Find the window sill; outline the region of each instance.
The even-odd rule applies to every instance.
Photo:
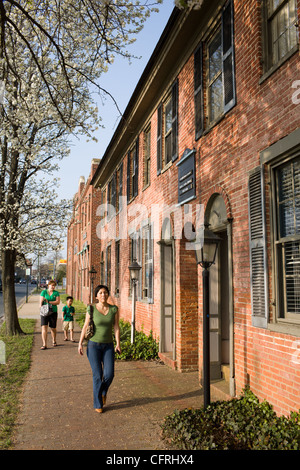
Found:
[[[268,330],[279,333],[283,334],[287,334],[293,336],[300,337],[300,325],[295,324],[281,321],[277,322],[279,323],[269,323],[268,326]]]
[[[162,174],[165,172],[172,166],[173,162],[171,161],[169,162],[167,163],[169,164],[167,164],[162,168],[161,173]]]
[[[138,196],[135,196],[131,197],[131,198],[128,202],[127,200],[127,205],[131,204],[136,198]]]
[[[150,183],[149,183],[143,187],[142,191],[145,191],[149,186],[150,188]]]
[[[270,68],[263,74],[259,80],[259,84],[261,85],[264,82],[274,73],[288,60],[299,50],[299,47],[300,46],[296,45],[278,62]]]

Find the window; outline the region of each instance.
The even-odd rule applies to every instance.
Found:
[[[172,102],[171,97],[169,97],[164,105],[164,158],[164,162],[166,166],[171,160],[172,156]]]
[[[149,126],[146,131],[145,129],[144,136],[144,187],[148,186],[150,183],[150,167],[151,137],[151,130]]]
[[[175,80],[172,86],[171,92],[164,102],[158,107],[157,118],[158,119],[157,126],[157,174],[160,174],[163,168],[171,162],[176,160],[178,156],[178,80]]]
[[[109,220],[112,214],[111,213],[112,195],[112,180],[108,183],[107,190],[107,219]]]
[[[111,290],[111,245],[108,245],[106,249],[106,280],[105,284],[106,284],[109,290]]]
[[[213,123],[235,105],[235,84],[234,61],[233,28],[233,1],[227,3],[222,12],[220,25],[207,45],[207,95],[208,119],[209,123]]]
[[[152,228],[151,224],[143,227],[142,236],[142,266],[143,270],[142,271],[142,298],[147,299],[149,303],[153,301],[153,249]]]
[[[127,161],[127,203],[129,203],[132,199],[138,195],[138,174],[139,152],[139,138],[138,138],[133,148],[128,152]]]
[[[106,202],[106,194],[107,190],[106,187],[101,191],[101,210],[102,208],[100,215],[100,225],[102,228],[105,224],[106,210],[107,209]]]
[[[197,141],[202,134],[204,129],[204,117],[203,94],[203,77],[202,54],[202,42],[199,46],[195,52],[194,57],[194,95],[195,117],[195,138]]]
[[[105,283],[104,274],[104,253],[102,250],[101,254],[100,267],[100,283],[103,284]]]
[[[110,220],[110,218],[114,216],[116,212],[117,194],[117,172],[115,172],[107,187],[107,219]]]
[[[209,121],[211,122],[216,120],[220,116],[224,113],[223,94],[222,67],[222,58],[221,29],[220,27],[211,42],[208,46],[208,99]]]
[[[195,115],[195,124],[196,140],[200,137],[204,130],[204,116],[206,113],[209,126],[213,125],[216,121],[231,109],[236,104],[235,81],[234,46],[234,20],[233,1],[231,0],[226,4],[221,13],[220,23],[205,42],[202,42],[197,48],[194,54],[194,93]],[[203,57],[206,70],[206,103],[204,103],[203,94]],[[206,106],[207,112],[204,113],[204,106]]]
[[[205,125],[204,116],[207,115],[207,123],[209,127],[215,123],[236,104],[235,81],[234,46],[234,36],[233,32],[234,20],[233,1],[229,0],[224,7],[221,14],[221,20],[219,24],[206,41],[200,43],[194,54],[194,94],[195,116],[195,136],[196,140],[200,138],[205,129]],[[204,82],[203,70],[203,62],[205,63],[206,77]],[[206,102],[204,102],[204,83],[206,84]]]
[[[265,10],[265,34],[266,48],[265,52],[266,60],[266,70],[277,64],[289,54],[289,52],[295,50],[298,42],[297,34],[297,19],[296,0],[265,0],[264,8]]]
[[[300,157],[295,159],[279,167],[275,170],[276,190],[276,222],[277,220],[276,241],[277,263],[279,268],[278,277],[280,297],[282,303],[279,314],[280,318],[285,318],[300,323]]]
[[[123,210],[122,209],[122,205],[123,187],[123,163],[121,163],[119,170],[118,168],[117,177],[117,186],[118,184],[116,203],[116,212]]]

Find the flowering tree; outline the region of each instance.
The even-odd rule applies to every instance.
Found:
[[[42,171],[51,176],[59,159],[64,158],[68,153],[68,137],[72,134],[82,134],[92,137],[94,131],[101,122],[93,98],[93,92],[110,93],[101,88],[101,75],[118,54],[130,58],[127,47],[135,38],[155,5],[161,1],[94,0],[2,0],[0,4],[0,154],[1,161],[0,178],[0,234],[4,304],[7,334],[16,334],[21,332],[18,321],[14,288],[14,268],[18,256],[30,250],[36,234],[40,240],[42,232],[45,239],[53,239],[56,232],[64,222],[64,214],[51,198],[45,208],[40,199],[47,199],[48,187],[45,182],[38,187],[38,200],[34,197],[37,187],[37,174]]]

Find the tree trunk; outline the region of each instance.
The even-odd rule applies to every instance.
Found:
[[[6,327],[6,334],[11,336],[15,335],[24,334],[20,326],[18,318],[16,301],[15,292],[15,283],[14,274],[15,268],[16,254],[15,250],[2,250],[2,280],[3,296],[4,312]]]

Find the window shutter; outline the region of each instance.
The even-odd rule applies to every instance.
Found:
[[[123,186],[123,162],[122,162],[120,167],[119,174],[119,193],[118,198],[119,196],[119,201],[118,210],[121,211],[122,209],[122,204]]]
[[[162,106],[161,104],[158,108],[157,117],[157,175],[161,174],[162,164]]]
[[[194,94],[195,116],[195,139],[198,140],[201,136],[204,130],[204,114],[203,109],[204,111],[203,102],[203,79],[202,56],[202,42],[197,49],[194,54]]]
[[[130,176],[131,172],[130,163],[130,151],[128,152],[127,163],[127,202],[128,204],[131,198],[130,191]]]
[[[249,176],[249,220],[250,260],[251,297],[252,309],[252,325],[258,327],[267,328],[269,314],[268,289],[267,255],[266,248],[265,206],[264,195],[263,172],[263,167],[257,167]]]
[[[175,161],[178,157],[178,79],[176,79],[172,87],[172,161]]]
[[[138,195],[138,176],[139,158],[139,137],[138,137],[136,142],[134,156],[134,182],[133,195],[136,196]]]
[[[223,77],[224,99],[224,113],[231,109],[236,103],[235,80],[234,51],[234,33],[233,6],[233,2],[234,1],[230,0],[226,5],[223,10],[222,15],[222,55]]]
[[[154,276],[153,269],[154,265],[153,258],[153,235],[152,237],[153,231],[153,227],[150,223],[149,225],[148,236],[148,244],[149,248],[148,253],[148,257],[149,277],[148,291],[147,295],[148,299],[148,303],[152,303],[154,302],[153,293],[153,285],[154,279],[153,281]]]
[[[116,180],[117,176],[116,172],[115,172],[112,179],[111,197],[111,204],[116,210]]]
[[[107,218],[109,219],[111,214],[110,213],[111,196],[111,181],[110,181],[107,186],[107,193],[106,206]]]
[[[137,246],[136,247],[136,258],[139,265],[142,266],[142,241],[141,236],[142,230],[140,229],[138,230],[137,231],[137,238],[136,242]],[[142,298],[142,273],[143,267],[139,270],[138,279],[137,292],[136,290],[137,296],[137,300],[141,300]]]

